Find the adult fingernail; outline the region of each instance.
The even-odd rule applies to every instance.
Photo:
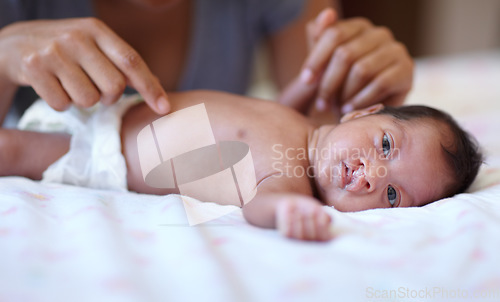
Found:
[[[329,11],[325,9],[325,10],[322,11],[318,16],[316,20],[318,21],[318,23],[323,20],[324,20],[327,15],[329,12]]]
[[[303,69],[300,75],[300,79],[303,83],[308,84],[310,84],[313,78],[313,73],[311,69],[307,68],[305,69]]]
[[[342,106],[341,110],[342,114],[345,114],[352,111],[354,109],[352,105],[353,104],[344,104],[346,105]]]
[[[168,112],[170,108],[168,102],[166,98],[162,96],[157,101],[157,107],[160,112],[164,114]]]
[[[321,98],[316,101],[316,109],[321,112],[324,111],[325,111],[326,107],[326,101],[323,99]]]

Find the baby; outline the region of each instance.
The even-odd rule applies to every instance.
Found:
[[[425,106],[412,106],[393,108],[378,105],[346,114],[338,125],[315,126],[305,117],[291,109],[276,103],[223,93],[207,91],[169,93],[173,112],[201,103],[205,106],[216,141],[241,141],[249,146],[254,162],[257,190],[255,197],[243,207],[244,217],[252,224],[266,228],[277,228],[288,237],[307,240],[331,240],[330,226],[331,220],[323,205],[331,206],[340,211],[359,211],[368,209],[421,206],[436,200],[462,192],[472,183],[482,162],[482,157],[474,140],[447,114]],[[139,132],[159,117],[142,102],[118,102],[115,114],[121,141],[116,152],[106,147],[87,147],[91,150],[113,154],[96,166],[101,170],[83,180],[83,173],[73,172],[74,183],[87,185],[102,175],[111,175],[118,185],[140,193],[163,194],[176,193],[176,190],[152,188],[145,183],[139,162],[137,139]],[[81,139],[72,141],[70,135],[58,133],[39,133],[27,131],[3,130],[0,144],[4,158],[0,158],[2,175],[16,175],[39,179],[47,168],[70,150],[86,144]],[[107,131],[104,124],[114,122],[103,116],[95,129],[86,128],[85,137],[91,137],[100,131]],[[71,165],[85,165],[77,160],[65,162],[66,174],[71,174]],[[124,161],[123,173],[111,163]],[[113,135],[104,141],[113,144]],[[183,129],[166,129],[167,132],[179,131]],[[160,137],[169,133],[156,133]]]

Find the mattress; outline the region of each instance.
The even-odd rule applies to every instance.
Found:
[[[418,208],[377,209],[354,213],[343,213],[327,208],[333,219],[334,240],[324,243],[298,241],[284,238],[274,230],[261,229],[248,224],[237,207],[213,205],[212,210],[230,212],[219,218],[199,225],[189,226],[180,195],[157,196],[125,192],[104,191],[58,184],[45,184],[18,177],[0,177],[0,301],[312,301],[500,301],[500,140],[500,51],[455,56],[426,58],[417,61],[414,88],[407,103],[428,105],[448,111],[478,139],[487,156],[478,178],[468,192]]]

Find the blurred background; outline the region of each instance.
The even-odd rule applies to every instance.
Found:
[[[407,46],[412,56],[417,57],[433,55],[442,55],[500,48],[500,0],[340,0],[344,17],[363,16],[369,19],[375,24],[389,27],[393,32],[396,38]]]

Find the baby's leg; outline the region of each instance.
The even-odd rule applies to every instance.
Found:
[[[0,129],[0,176],[22,176],[37,180],[42,179],[42,173],[54,162],[68,152],[70,144],[71,135],[64,133],[45,133],[7,129]]]

